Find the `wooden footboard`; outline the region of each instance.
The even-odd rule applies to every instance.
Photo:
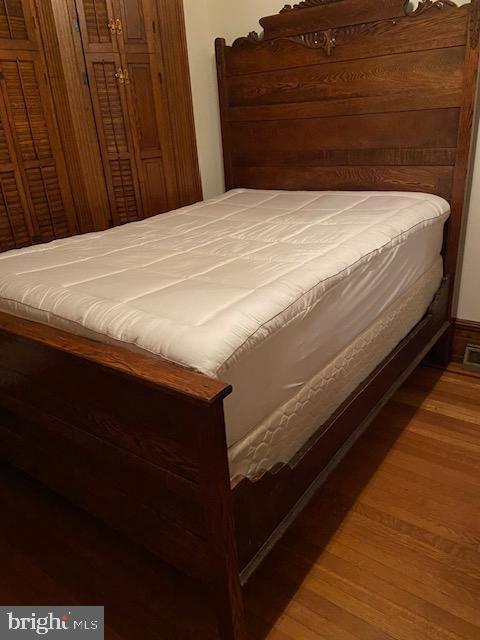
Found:
[[[292,464],[253,483],[246,479],[231,492],[229,476],[223,400],[233,389],[221,382],[150,356],[103,344],[5,314],[0,314],[0,454],[62,495],[155,553],[164,561],[208,585],[215,599],[223,639],[244,639],[244,619],[240,575],[245,580],[323,480],[397,386],[449,328],[448,314],[449,286],[446,278],[427,315],[357,390],[344,403]]]
[[[102,344],[0,313],[0,450],[3,456],[70,500],[145,546],[165,561],[210,586],[217,603],[223,638],[243,638],[243,611],[236,552],[222,400],[232,391],[228,385],[149,356]]]

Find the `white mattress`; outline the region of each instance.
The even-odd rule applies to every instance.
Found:
[[[0,255],[0,310],[108,342],[120,342],[132,348],[146,351],[234,384],[234,392],[226,404],[228,446],[235,445],[285,403],[439,261],[444,223],[449,214],[449,203],[438,197],[419,193],[373,192],[293,192],[234,190],[223,196],[166,214],[104,232],[77,237]]]
[[[276,408],[253,429],[228,450],[232,487],[245,477],[255,480],[277,465],[288,464],[293,465],[312,436],[319,437],[321,433],[319,429],[335,411],[388,355],[422,318],[439,287],[443,274],[442,260],[438,259],[432,267],[424,274],[404,293],[379,315],[375,321],[306,382],[287,400]]]

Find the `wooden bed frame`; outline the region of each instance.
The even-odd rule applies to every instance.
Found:
[[[205,583],[212,590],[223,640],[246,639],[241,584],[400,383],[429,352],[436,361],[445,364],[450,354],[451,306],[474,119],[480,32],[480,0],[456,9],[449,0],[424,0],[413,13],[402,0],[307,0],[263,20],[264,36],[253,33],[228,47],[222,39],[216,42],[227,187],[427,191],[449,199],[453,213],[445,238],[445,279],[427,315],[321,428],[302,458],[253,482],[246,479],[231,490],[222,400],[233,391],[228,385],[155,358],[79,337],[0,313],[0,454],[69,499],[147,547],[165,561]]]

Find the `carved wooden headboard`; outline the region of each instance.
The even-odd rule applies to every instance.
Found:
[[[448,270],[454,272],[468,170],[477,79],[480,19],[480,0],[459,7],[449,0],[421,0],[415,10],[404,0],[306,0],[294,6],[288,5],[277,15],[261,19],[264,34],[251,33],[228,46],[219,38],[216,43],[226,180],[227,188],[241,187],[283,189],[401,190],[437,193],[450,201],[453,213],[448,242]]]

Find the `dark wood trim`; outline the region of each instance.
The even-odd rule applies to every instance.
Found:
[[[463,97],[457,146],[457,156],[451,198],[450,200],[452,211],[446,249],[446,270],[452,277],[454,283],[459,251],[460,237],[465,206],[468,195],[467,189],[473,161],[471,140],[477,106],[478,73],[480,50],[478,38],[478,31],[480,27],[480,0],[472,0],[469,7],[466,55],[465,61]],[[453,287],[450,299],[450,312],[453,304]]]
[[[453,333],[453,359],[459,362],[463,362],[467,345],[472,344],[480,345],[480,322],[468,321],[459,319],[455,319]]]
[[[228,87],[227,80],[225,51],[226,43],[225,39],[218,38],[215,42],[217,73],[219,101],[220,117],[223,145],[224,172],[225,182],[225,189],[229,190],[233,187],[232,168],[232,155],[230,152],[231,145],[230,138],[230,128],[228,122],[229,115],[228,96]]]

